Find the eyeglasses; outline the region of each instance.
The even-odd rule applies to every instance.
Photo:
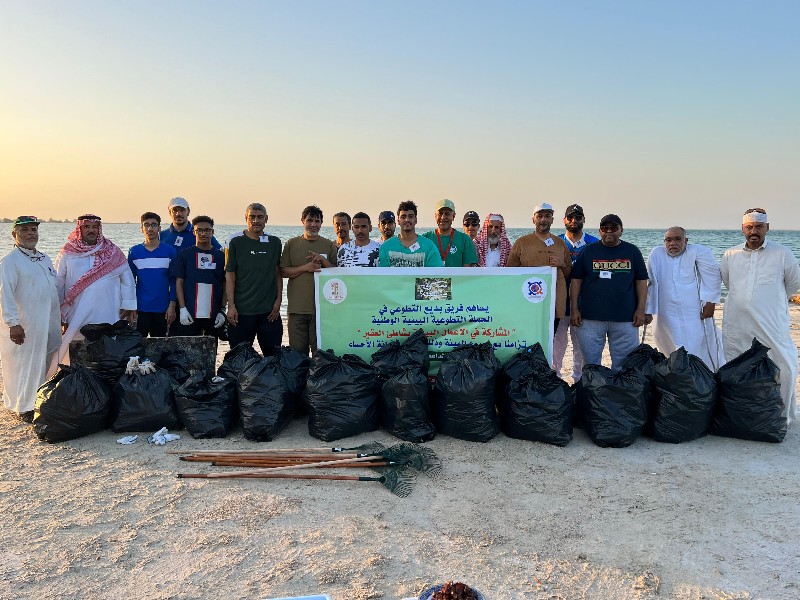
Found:
[[[158,223],[146,223],[142,224],[142,227],[146,229],[156,229],[160,228],[160,224]]]
[[[212,232],[213,232],[213,228],[196,228],[193,230],[197,233],[202,234],[208,234]]]
[[[466,226],[477,226],[481,223],[478,221],[465,221],[464,224]]]
[[[600,227],[600,231],[606,233],[610,233],[615,232],[619,230],[619,226],[617,225],[601,225]]]

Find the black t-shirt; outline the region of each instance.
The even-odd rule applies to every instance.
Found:
[[[583,319],[591,320],[621,322],[631,321],[637,305],[635,281],[648,279],[645,262],[639,249],[632,244],[621,240],[617,246],[609,247],[599,242],[585,246],[577,256],[571,275],[572,279],[581,279],[582,283],[578,304]]]

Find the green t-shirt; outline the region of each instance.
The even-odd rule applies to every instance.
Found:
[[[422,236],[418,236],[417,241],[410,248],[405,246],[398,237],[392,237],[382,243],[379,252],[380,267],[442,267],[441,258],[438,254],[434,244]]]
[[[309,240],[302,236],[299,236],[288,240],[284,246],[280,261],[280,267],[298,267],[307,264],[307,257],[311,251],[324,256],[327,260],[336,266],[338,248],[334,242],[321,236],[313,240]],[[297,277],[288,279],[287,295],[288,303],[287,313],[300,314],[315,314],[314,282],[313,272],[305,272]]]
[[[467,264],[478,264],[478,259],[477,252],[474,244],[471,238],[463,232],[452,229],[451,232],[453,236],[445,236],[441,238],[441,246],[435,230],[423,234],[423,236],[432,241],[440,257],[447,252],[444,267],[461,267]]]
[[[263,236],[259,239],[252,239],[243,235],[231,239],[226,254],[226,271],[235,273],[234,303],[238,312],[244,315],[254,315],[268,313],[272,311],[277,295],[277,269],[281,253],[281,242],[279,238],[269,235]]]

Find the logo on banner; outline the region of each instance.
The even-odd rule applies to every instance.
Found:
[[[541,278],[529,278],[523,283],[522,290],[525,299],[533,303],[539,303],[544,301],[547,296],[548,289],[546,284]]]
[[[336,278],[332,278],[324,284],[322,292],[324,298],[331,304],[338,304],[344,301],[347,295],[347,285],[340,279]]]

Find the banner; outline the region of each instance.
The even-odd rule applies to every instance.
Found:
[[[515,267],[509,268],[329,268],[315,273],[317,347],[332,350],[337,354],[356,354],[368,362],[375,351],[393,340],[401,341],[419,328],[424,330],[428,338],[432,374],[437,372],[442,358],[451,349],[466,344],[491,342],[500,361],[504,362],[516,352],[540,343],[549,360],[552,356],[553,325],[555,312],[556,270],[551,267]]]

